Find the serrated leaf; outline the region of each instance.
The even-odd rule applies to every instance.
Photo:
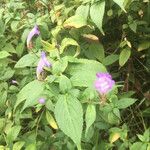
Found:
[[[58,100],[56,104],[55,111],[55,117],[58,124],[58,125],[63,132],[73,140],[75,144],[79,146],[81,142],[81,138],[83,122],[83,112],[81,103],[74,97],[73,97],[70,95],[61,95]]]
[[[125,0],[112,0],[117,4],[118,4],[123,11],[126,12],[125,7],[124,9],[124,4]]]
[[[65,28],[72,28],[72,27],[76,28],[80,28],[86,25],[87,25],[87,23],[85,19],[80,15],[75,15],[71,17],[66,20],[63,25],[64,25]]]
[[[119,109],[123,109],[128,107],[136,102],[136,100],[132,98],[123,98],[118,101],[117,106]]]
[[[124,65],[128,60],[131,54],[131,50],[127,48],[125,49],[123,49],[120,54],[119,57],[119,64],[121,67],[124,66]]]
[[[105,1],[101,1],[103,2],[95,3],[90,7],[90,16],[93,22],[95,23],[98,28],[102,33],[103,35],[104,33],[104,32],[102,28],[102,24],[105,10]]]
[[[72,83],[74,86],[89,87],[94,87],[94,82],[96,79],[96,73],[99,72],[106,72],[106,68],[100,63],[96,61],[92,60],[83,59],[79,59],[78,62],[70,64],[67,71],[69,71],[67,72],[73,76],[70,79]]]
[[[80,51],[80,49],[79,45],[74,39],[68,38],[64,38],[61,43],[60,53],[61,55],[64,51],[66,47],[70,46],[70,45],[78,47],[76,48],[76,52],[74,56],[74,57],[78,55],[79,55]]]
[[[0,59],[6,58],[7,57],[11,55],[6,51],[0,51]]]
[[[21,89],[22,90],[18,93],[17,98],[17,99],[14,109],[16,109],[16,108],[21,102],[25,101],[25,103],[23,109],[25,109],[25,108],[33,105],[37,103],[38,102],[38,98],[40,98],[40,96],[43,92],[44,88],[44,83],[40,81],[36,80],[33,81],[29,83]]]
[[[90,127],[94,122],[96,118],[96,112],[95,105],[89,104],[87,107],[85,119],[86,123],[86,135]]]
[[[71,89],[72,87],[70,79],[68,79],[65,75],[61,75],[59,79],[59,87],[60,91],[64,93]]]
[[[23,68],[29,66],[35,66],[38,60],[38,57],[34,54],[28,54],[24,55],[21,59],[18,59],[20,60],[16,63],[15,68]]]
[[[58,129],[57,123],[56,122],[52,115],[51,115],[49,111],[46,111],[46,118],[51,127],[55,129]]]

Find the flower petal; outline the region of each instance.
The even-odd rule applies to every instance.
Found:
[[[35,25],[33,29],[29,32],[27,39],[27,47],[29,48],[30,43],[34,35],[39,35],[40,33],[39,29],[37,25]]]

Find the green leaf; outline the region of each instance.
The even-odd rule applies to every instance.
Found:
[[[25,47],[24,43],[18,43],[16,48],[16,52],[19,57],[21,57],[22,53],[23,55],[24,47]]]
[[[69,80],[66,76],[62,75],[61,75],[59,79],[60,79],[59,82],[59,88],[62,93],[64,93],[70,90],[72,87],[70,80],[70,78]]]
[[[116,132],[117,133],[111,133],[109,139],[109,140],[111,144],[118,140],[120,137],[120,133]]]
[[[71,17],[66,20],[63,25],[64,25],[65,28],[69,28],[73,27],[76,28],[80,28],[86,25],[87,25],[87,23],[85,19],[83,19],[85,18],[80,15],[75,15]]]
[[[14,74],[15,72],[15,70],[13,70],[10,68],[5,68],[7,69],[2,71],[4,72],[1,71],[0,73],[1,77],[0,75],[0,80],[2,80],[2,81],[10,79]]]
[[[16,53],[16,51],[14,47],[11,43],[7,43],[5,46],[4,48],[3,46],[3,50],[11,53]]]
[[[89,7],[90,9],[89,4],[85,5],[81,5],[77,8],[76,13],[76,15],[82,15],[82,17],[86,20],[87,20],[89,13]]]
[[[88,58],[92,59],[93,58],[98,60],[102,62],[105,56],[104,51],[103,45],[98,43],[99,44],[94,43],[90,45],[88,50],[85,51],[85,54]]]
[[[11,55],[6,51],[0,51],[0,59],[6,58],[7,57]]]
[[[3,21],[2,20],[1,18],[0,20],[0,35],[3,35],[5,31],[5,25]]]
[[[5,125],[5,118],[0,118],[0,131],[1,133]]]
[[[101,1],[103,2],[95,3],[90,7],[90,16],[92,20],[96,25],[98,28],[102,33],[103,35],[104,33],[102,28],[102,24],[105,10],[105,1]]]
[[[68,38],[64,38],[62,41],[60,50],[60,54],[62,54],[64,51],[66,47],[70,46],[70,45],[78,47],[76,48],[76,52],[74,56],[74,57],[80,54],[80,49],[79,45],[74,39]]]
[[[126,12],[125,7],[124,9],[124,4],[125,0],[112,0],[117,4],[118,4],[123,11]]]
[[[121,118],[119,109],[118,108],[114,108],[113,111],[114,114],[120,119]]]
[[[141,43],[140,43],[138,47],[138,51],[142,51],[149,48],[150,46],[150,41],[145,41]]]
[[[132,146],[131,144],[130,150],[136,150],[140,149],[141,150],[142,144],[142,142],[136,142],[135,144],[134,142]],[[145,148],[145,150],[146,150],[146,149]]]
[[[11,24],[11,29],[13,32],[17,32],[18,28],[19,21],[12,21]]]
[[[137,134],[138,137],[143,143],[145,140],[144,136],[143,136],[139,134]]]
[[[38,62],[38,57],[34,54],[30,54],[32,53],[24,55],[17,63],[16,62],[15,68],[23,68],[28,66],[32,67],[30,66],[36,66],[37,60]]]
[[[15,126],[11,128],[10,129],[7,134],[7,142],[10,143],[14,141],[17,137],[21,129],[21,126]]]
[[[56,104],[55,111],[55,117],[58,124],[61,130],[68,136],[73,140],[76,145],[80,145],[81,141],[82,128],[83,124],[83,112],[81,103],[74,97],[73,97],[70,95],[63,95],[61,96],[60,96]]]
[[[137,25],[138,25],[136,21],[134,21],[130,23],[129,22],[129,26],[132,31],[136,33],[137,29]]]
[[[106,66],[110,65],[117,61],[119,58],[119,56],[115,54],[112,54],[104,58],[103,62],[102,63]]]
[[[85,122],[86,120],[86,135],[90,127],[94,122],[96,118],[96,112],[95,105],[89,104],[86,111]]]
[[[17,99],[14,109],[16,109],[16,108],[21,102],[25,101],[25,103],[23,109],[25,109],[27,107],[32,106],[38,102],[38,97],[39,99],[41,94],[42,95],[44,88],[44,83],[40,81],[36,80],[33,81],[29,83],[21,89],[22,90],[18,93],[17,98]]]
[[[32,144],[27,145],[25,149],[26,150],[37,150],[36,145],[36,143],[32,143]]]
[[[73,76],[70,79],[72,83],[74,86],[89,87],[94,87],[94,82],[96,79],[96,73],[99,72],[106,72],[106,68],[100,63],[96,61],[92,60],[83,59],[79,59],[78,62],[70,64],[68,68],[67,72]]]
[[[55,129],[58,129],[56,122],[52,115],[51,115],[49,111],[46,111],[46,118],[51,127]]]
[[[108,115],[108,122],[111,124],[119,124],[119,119],[113,112],[109,112]]]
[[[131,50],[128,48],[124,49],[123,49],[120,54],[119,57],[119,65],[122,67],[128,60],[131,54]]]
[[[62,58],[62,59],[59,60],[54,63],[53,64],[52,70],[53,74],[60,74],[64,72],[68,65],[68,61],[67,60]]]
[[[4,8],[0,8],[0,18],[2,21],[3,12],[6,10]]]
[[[150,128],[148,129],[144,132],[144,136],[143,134],[145,140],[143,141],[146,142],[150,142]]]
[[[21,150],[21,149],[25,143],[26,142],[20,141],[18,142],[16,142],[13,146],[13,150]]]
[[[23,33],[21,37],[22,42],[25,43],[28,35],[30,31],[30,30],[26,28],[23,32]]]
[[[136,102],[136,100],[132,98],[123,98],[118,101],[117,106],[119,109],[123,109],[128,107]]]
[[[56,49],[55,45],[49,43],[49,42],[42,40],[41,39],[42,45],[44,49],[45,50],[49,52],[51,52],[51,51]]]

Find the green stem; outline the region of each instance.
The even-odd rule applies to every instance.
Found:
[[[79,144],[78,146],[77,144],[77,149],[79,150],[83,150],[81,148],[81,144]]]

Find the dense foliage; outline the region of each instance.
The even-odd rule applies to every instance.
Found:
[[[149,0],[1,0],[0,3],[0,150],[71,150],[129,150],[150,150],[150,77],[150,5]]]

